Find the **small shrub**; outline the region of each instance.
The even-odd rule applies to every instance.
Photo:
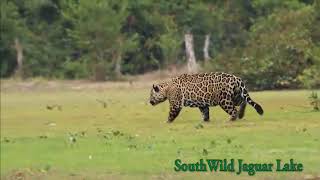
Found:
[[[199,123],[200,124],[198,124],[194,127],[197,129],[201,129],[205,127],[203,125]]]
[[[69,60],[65,62],[63,66],[63,74],[64,78],[71,79],[79,79],[83,78],[88,77],[89,73],[87,69],[86,64],[81,61],[73,61]]]
[[[202,153],[205,157],[206,156],[209,154],[208,150],[204,148]]]
[[[320,110],[319,105],[320,107],[320,98],[318,96],[317,92],[312,91],[311,95],[309,97],[310,101],[310,105],[312,105],[314,111],[318,111]]]

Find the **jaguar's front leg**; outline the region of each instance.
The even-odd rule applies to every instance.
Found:
[[[170,110],[168,120],[167,122],[170,123],[174,121],[175,119],[179,114],[182,108],[182,94],[179,88],[174,86],[170,88],[169,88],[167,94],[170,106]]]
[[[180,105],[170,105],[170,110],[168,120],[167,122],[170,123],[174,121],[175,119],[179,114],[182,108]]]

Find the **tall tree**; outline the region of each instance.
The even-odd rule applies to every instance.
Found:
[[[72,28],[69,29],[69,34],[76,42],[77,46],[81,49],[83,58],[89,60],[89,65],[92,69],[94,76],[96,80],[105,80],[106,72],[106,68],[113,67],[113,72],[117,77],[121,76],[121,67],[123,55],[126,50],[131,47],[132,49],[135,39],[136,38],[130,38],[121,32],[123,25],[127,19],[128,15],[127,6],[127,2],[123,1],[119,2],[94,0],[94,1],[79,0],[78,2],[72,3],[64,13],[66,18],[72,23]]]
[[[205,62],[208,62],[211,58],[209,54],[210,42],[210,34],[206,34],[205,37],[204,45],[203,49],[204,57]]]
[[[15,47],[17,54],[17,64],[15,72],[16,76],[20,77],[21,79],[23,76],[23,48],[18,38],[16,38],[15,41],[14,47]]]
[[[22,59],[23,55],[22,53],[23,43],[20,41],[24,41],[28,32],[24,22],[21,18],[19,13],[18,8],[13,2],[9,1],[1,2],[1,35],[0,48],[1,64],[0,62],[1,68],[1,76],[8,76],[16,72],[19,77],[23,76],[22,70],[23,72]]]
[[[161,28],[163,29],[156,38],[155,40],[157,45],[159,45],[162,51],[164,59],[164,67],[167,68],[170,64],[174,64],[177,61],[179,53],[180,53],[182,40],[180,32],[179,33],[177,25],[174,21],[174,17],[169,15],[161,15],[157,13],[153,15],[157,17],[160,19]]]
[[[196,73],[199,69],[199,67],[196,61],[194,50],[194,45],[193,34],[189,33],[186,33],[184,37],[185,41],[186,52],[187,62],[188,72],[191,73]]]

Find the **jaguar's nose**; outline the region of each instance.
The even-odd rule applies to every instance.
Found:
[[[150,103],[151,105],[155,105],[155,102],[151,100],[150,99]]]

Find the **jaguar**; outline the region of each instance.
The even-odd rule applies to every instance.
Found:
[[[252,100],[249,95],[244,83],[241,78],[234,75],[222,72],[213,72],[211,73],[184,74],[163,82],[157,84],[153,84],[150,95],[150,104],[154,106],[167,100],[169,101],[170,107],[168,119],[167,123],[173,122],[179,114],[183,106],[184,107],[195,107],[199,108],[205,122],[210,121],[209,114],[209,107],[219,105],[224,111],[230,115],[230,121],[234,121],[238,119],[242,119],[244,116],[247,103],[254,107],[258,114],[263,115],[264,111],[260,105]]]

